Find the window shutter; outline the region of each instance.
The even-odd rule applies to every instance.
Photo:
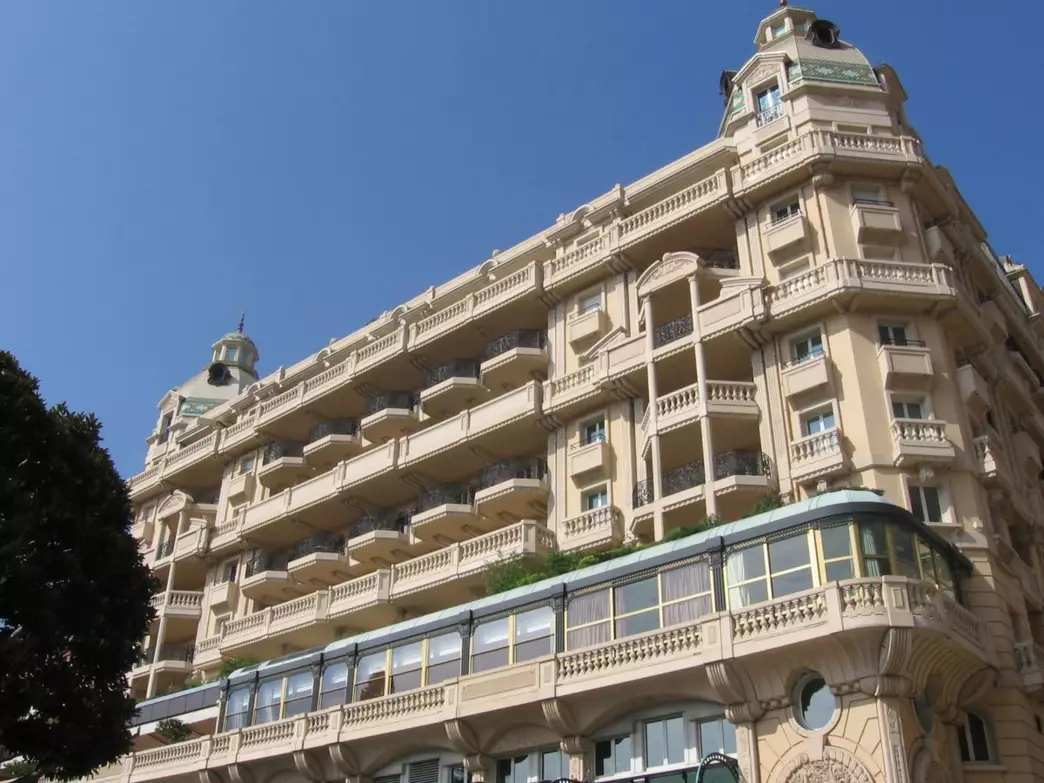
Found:
[[[439,779],[439,759],[433,759],[409,764],[408,783],[438,783]]]

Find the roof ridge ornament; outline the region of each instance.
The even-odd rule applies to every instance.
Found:
[[[237,327],[237,333],[243,334],[245,325],[245,311],[241,311]]]

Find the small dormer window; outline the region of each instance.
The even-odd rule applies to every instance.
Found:
[[[781,118],[783,114],[779,84],[774,83],[757,92],[756,99],[758,111],[757,116],[757,125],[762,126]]]
[[[160,424],[159,438],[158,440],[161,444],[166,443],[168,439],[173,418],[174,413],[167,413],[163,415]]]
[[[772,38],[776,39],[786,35],[787,31],[787,25],[785,20],[776,25],[772,27]]]
[[[225,353],[224,357],[226,361],[231,362],[237,362],[239,355],[239,348],[234,346],[227,346],[225,349]]]

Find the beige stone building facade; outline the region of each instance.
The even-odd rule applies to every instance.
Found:
[[[722,73],[723,113],[719,137],[662,169],[563,214],[550,227],[290,366],[259,376],[257,347],[240,329],[215,343],[208,369],[163,397],[144,472],[128,480],[142,552],[163,585],[145,658],[128,679],[142,704],[134,754],[98,774],[98,779],[258,783],[346,779],[384,783],[525,783],[558,778],[698,783],[700,758],[722,752],[749,783],[1011,781],[1044,780],[1044,499],[1041,482],[1044,439],[1044,296],[1025,267],[996,254],[946,169],[932,162],[905,112],[905,89],[890,66],[874,66],[829,23],[800,8],[781,8],[757,27],[756,52],[740,70]],[[516,562],[535,570],[551,552],[601,552],[641,544],[638,552],[486,598],[490,565]],[[195,738],[168,746],[156,733],[157,721],[172,716],[193,727]],[[267,661],[220,680],[222,661]],[[728,766],[703,769],[707,781],[731,779]],[[787,505],[748,517],[777,492]]]

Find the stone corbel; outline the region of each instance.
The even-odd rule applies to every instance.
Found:
[[[865,678],[860,684],[862,690],[865,694],[882,698],[896,698],[909,695],[912,685],[907,673],[913,669],[912,654],[912,636],[909,629],[901,628],[889,628],[881,645],[877,676]]]
[[[216,770],[210,769],[202,769],[197,772],[199,780],[199,783],[223,783],[220,775]]]
[[[913,192],[921,178],[920,172],[911,169],[903,172],[900,182],[900,188],[902,193],[909,194]]]
[[[360,769],[357,758],[351,749],[347,745],[336,743],[329,747],[329,754],[331,762],[339,774],[345,778],[352,778],[360,775]]]
[[[477,736],[468,723],[460,719],[453,719],[444,722],[444,727],[449,741],[453,748],[463,756],[478,756],[482,751]]]
[[[251,770],[243,764],[235,763],[227,767],[227,773],[231,783],[254,783],[254,776]]]
[[[561,699],[553,698],[540,702],[545,722],[550,729],[560,737],[564,738],[579,734],[575,720],[568,706]]]
[[[829,164],[823,163],[819,163],[811,165],[812,179],[812,184],[817,190],[828,188],[833,184],[835,179],[834,175],[830,170]]]
[[[475,754],[465,755],[463,758],[463,766],[468,773],[481,773],[494,768],[494,762],[490,757],[483,754]]]
[[[753,693],[753,687],[744,681],[733,665],[725,661],[717,661],[707,665],[706,670],[710,684],[717,694],[719,702],[725,705],[725,716],[733,723],[744,723],[758,720],[766,712]]]
[[[300,775],[313,783],[322,783],[325,779],[325,775],[322,764],[313,752],[304,750],[298,750],[293,752],[293,758],[295,767]]]

